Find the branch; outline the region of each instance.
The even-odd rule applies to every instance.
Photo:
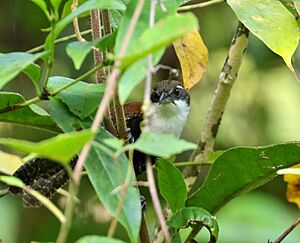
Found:
[[[91,20],[92,36],[92,40],[96,40],[101,38],[104,36],[102,32],[101,31],[101,25],[100,10],[98,9],[94,9],[96,10],[91,10]],[[103,56],[99,49],[97,48],[98,49],[93,49],[94,63],[95,66],[103,62]],[[105,80],[105,73],[103,69],[100,69],[96,74],[96,79],[98,83],[103,83]]]
[[[230,49],[219,77],[219,81],[212,100],[205,123],[202,129],[199,142],[198,147],[191,156],[190,161],[201,162],[206,161],[209,155],[213,150],[215,140],[220,123],[233,85],[238,75],[238,73],[244,54],[248,44],[248,40],[249,30],[241,23],[239,23],[238,27],[231,43]],[[198,176],[199,169],[201,168],[195,169],[195,167],[190,167],[185,169],[184,173],[185,177]],[[193,180],[190,180],[190,183],[193,183]]]
[[[196,4],[189,5],[180,7],[179,6],[178,11],[182,12],[183,11],[189,11],[197,8],[201,8],[209,6],[215,4],[225,2],[225,0],[213,0],[209,1]]]
[[[76,34],[72,34],[72,35],[65,36],[61,38],[55,40],[54,43],[54,44],[58,44],[72,39],[76,38]],[[41,45],[26,51],[26,52],[31,53],[33,53],[43,50],[44,46],[44,45],[45,44]],[[91,33],[91,30],[86,30],[81,32],[80,31],[81,35],[86,35]]]
[[[125,55],[127,47],[128,47],[130,39],[144,5],[144,0],[139,0],[128,27],[118,58],[113,67],[112,72],[107,81],[107,86],[102,100],[97,111],[94,121],[91,128],[92,132],[97,132],[98,127],[104,116],[106,110],[110,101],[113,96],[115,91],[117,78],[120,72],[120,59]],[[81,176],[81,172],[83,168],[84,162],[88,154],[91,147],[91,143],[87,143],[84,147],[79,157],[74,170],[74,179],[77,184],[79,184]]]
[[[146,156],[146,166],[147,178],[149,185],[149,189],[154,208],[163,234],[166,242],[168,243],[171,242],[169,232],[164,218],[163,213],[158,196],[154,178],[153,171],[151,163],[149,156]],[[148,63],[147,76],[145,82],[144,95],[144,99],[142,108],[143,114],[143,131],[148,130],[149,128],[149,117],[151,116],[150,105],[151,86],[153,71],[153,64],[152,55],[150,54],[147,58]],[[155,21],[155,10],[156,0],[151,0],[150,4],[149,23],[149,28],[153,28]]]
[[[273,243],[279,243],[283,241],[285,237],[286,238],[288,235],[289,234],[290,234],[293,229],[297,227],[300,223],[300,216],[296,221],[292,223],[292,225],[287,228]]]

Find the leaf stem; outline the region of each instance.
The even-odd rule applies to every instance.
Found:
[[[61,38],[55,40],[54,43],[55,44],[63,43],[63,42],[76,38],[76,34],[70,34],[72,35],[65,36]],[[44,44],[42,45],[40,45],[36,47],[26,51],[28,53],[33,53],[43,50],[44,46]],[[91,33],[91,30],[86,30],[81,32],[80,31],[81,35],[86,35]]]
[[[105,64],[101,64],[88,71],[79,77],[77,78],[72,82],[66,85],[61,87],[47,95],[48,96],[54,96],[58,94],[60,92],[73,85],[82,80],[86,78],[95,72],[99,69],[101,69],[104,65]],[[0,109],[0,114],[12,111],[17,110],[23,107],[28,106],[37,102],[41,100],[47,99],[47,97],[43,97],[43,94],[42,96],[38,96],[26,101],[22,103],[13,104],[13,105]]]
[[[65,210],[65,216],[66,220],[65,222],[61,224],[60,229],[56,243],[65,243],[67,239],[71,225],[72,221],[74,208],[75,206],[75,202],[74,198],[76,198],[78,193],[78,187],[74,182],[73,180],[70,180],[69,188],[69,192],[70,196],[68,197],[67,198],[67,202]]]
[[[194,9],[206,7],[212,5],[219,3],[225,2],[225,0],[210,0],[212,1],[203,2],[196,4],[189,5],[180,7],[179,6],[178,11],[189,11]]]

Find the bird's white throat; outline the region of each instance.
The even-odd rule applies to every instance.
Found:
[[[157,134],[172,134],[176,137],[179,137],[186,123],[189,114],[190,108],[186,101],[182,100],[175,100],[174,103],[176,104],[170,103],[161,103],[163,104],[155,103],[151,103],[151,110],[152,116],[151,114],[149,125],[150,131]]]

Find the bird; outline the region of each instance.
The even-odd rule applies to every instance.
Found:
[[[180,81],[174,80],[164,80],[159,82],[153,87],[150,98],[150,113],[148,124],[149,131],[158,135],[165,134],[172,134],[178,138],[181,134],[186,123],[190,112],[190,96]],[[61,165],[54,161],[44,158],[36,158],[21,166],[14,172],[13,176],[17,177],[22,180],[25,184],[33,189],[38,191],[46,197],[51,198],[59,188],[66,184],[69,180],[67,173]],[[142,131],[141,126],[143,120],[142,103],[140,102],[125,104],[124,109],[126,123],[128,130],[128,139],[130,143],[135,142],[139,137]],[[43,205],[35,198],[21,189],[10,185],[7,190],[12,194],[22,196],[24,207],[39,207]],[[146,169],[145,154],[136,150],[133,157],[133,164],[136,175],[143,173]],[[76,155],[70,162],[71,168],[75,167],[78,158]],[[152,163],[155,163],[155,157],[151,156]]]

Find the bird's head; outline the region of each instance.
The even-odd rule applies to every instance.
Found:
[[[157,111],[158,108],[162,113],[165,113],[165,115],[172,115],[172,113],[177,113],[181,111],[184,111],[189,110],[190,102],[190,96],[179,81],[170,80],[163,80],[165,81],[158,82],[153,88],[151,96],[151,101]]]

